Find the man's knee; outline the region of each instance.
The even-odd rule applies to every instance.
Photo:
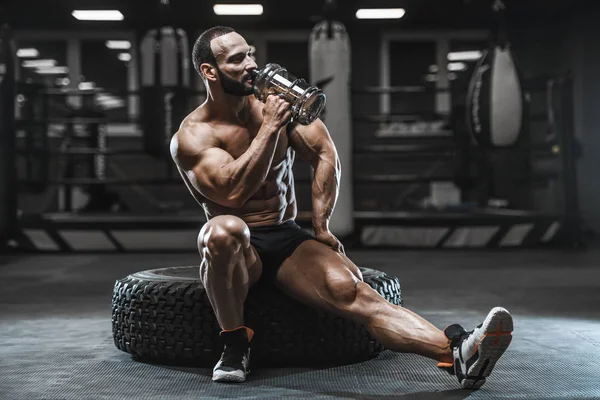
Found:
[[[211,257],[229,255],[242,252],[243,248],[248,247],[250,240],[250,232],[245,222],[239,218],[234,216],[218,216],[207,222],[200,232],[198,239],[198,248],[201,254],[208,252]]]
[[[363,283],[349,270],[344,269],[343,271],[327,274],[326,279],[326,284],[327,290],[335,308],[341,311],[350,311],[355,306],[359,293],[358,283]]]
[[[360,281],[364,281],[364,279],[361,271],[360,270],[354,263],[351,262],[347,264],[347,267],[354,276]]]

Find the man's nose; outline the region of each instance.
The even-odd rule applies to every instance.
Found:
[[[258,68],[257,63],[250,57],[249,56],[249,61],[247,66],[246,67],[246,71],[250,72]]]
[[[258,71],[257,65],[254,62],[254,64],[247,66],[246,70],[248,73],[252,75],[254,71]]]

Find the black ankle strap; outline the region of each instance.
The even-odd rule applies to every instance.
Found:
[[[458,324],[454,324],[449,326],[444,330],[444,333],[449,340],[451,340],[451,347],[456,347],[459,343],[462,337],[469,333],[460,325]]]
[[[249,342],[247,330],[244,328],[234,330],[230,331],[222,331],[220,334],[224,344],[244,347],[248,346]]]

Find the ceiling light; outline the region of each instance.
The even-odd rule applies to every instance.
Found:
[[[450,62],[452,63],[448,63],[448,70],[451,71],[463,71],[467,69],[467,65],[463,62]]]
[[[466,51],[452,52],[448,53],[447,57],[449,61],[472,61],[477,60],[482,57],[482,52],[478,50],[474,50],[476,51]]]
[[[37,60],[28,60],[23,62],[22,65],[25,68],[33,68],[48,67],[52,67],[56,65],[57,64],[56,60],[48,59],[41,59]]]
[[[73,17],[79,20],[98,21],[120,21],[124,19],[123,15],[120,11],[116,10],[74,10],[72,13]]]
[[[118,55],[118,59],[121,61],[125,62],[129,62],[131,59],[131,54],[127,53],[121,53]]]
[[[46,68],[39,68],[35,71],[39,74],[47,75],[60,74],[67,74],[69,70],[68,67],[48,67]]]
[[[402,18],[405,14],[405,10],[401,8],[382,8],[380,9],[374,8],[370,9],[361,9],[357,10],[356,15],[356,19],[397,19]]]
[[[214,13],[217,15],[263,15],[263,6],[259,4],[215,4],[213,7]]]
[[[37,49],[33,48],[25,48],[21,49],[18,49],[17,53],[17,57],[22,58],[34,58],[39,56],[39,52]]]
[[[115,99],[115,97],[102,93],[101,93],[96,96],[96,100],[100,102],[107,101],[114,99]]]
[[[107,42],[106,40],[106,45],[109,49],[126,50],[130,49],[131,48],[131,44],[129,41],[125,40],[108,40]]]
[[[451,62],[447,64],[447,70],[451,72],[462,71],[464,71],[468,69],[468,67],[466,63],[462,62]],[[439,69],[437,65],[433,64],[428,67],[428,72],[434,74],[439,72]]]
[[[116,108],[120,108],[125,106],[125,101],[119,97],[115,97],[110,95],[101,94],[96,96],[96,100],[97,104],[106,109]]]
[[[82,91],[89,90],[93,90],[95,87],[95,83],[93,82],[80,82],[78,85],[78,89]]]

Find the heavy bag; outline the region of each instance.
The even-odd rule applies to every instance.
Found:
[[[524,98],[520,76],[509,45],[494,44],[483,53],[475,68],[469,84],[467,96],[467,120],[470,136],[474,142],[486,148],[503,148],[515,146],[523,130],[524,114]]]
[[[16,75],[17,67],[16,46],[10,29],[3,25],[0,29],[0,247],[1,249],[17,229],[17,207],[16,166],[15,154],[16,142],[15,104],[16,94]]]
[[[150,30],[144,37],[141,43],[141,64],[142,68],[141,79],[142,83],[141,94],[141,124],[143,132],[144,148],[147,153],[158,158],[169,157],[169,143],[172,136],[177,130],[182,120],[189,111],[190,96],[188,91],[190,87],[189,52],[187,35],[183,30],[170,27]]]
[[[322,21],[313,28],[309,40],[310,80],[315,85],[322,89],[327,97],[327,105],[321,117],[327,127],[336,147],[341,164],[342,171],[338,197],[334,212],[330,220],[329,227],[332,233],[342,236],[351,234],[354,228],[353,219],[352,140],[351,106],[350,101],[351,49],[348,34],[343,24],[335,21]]]

